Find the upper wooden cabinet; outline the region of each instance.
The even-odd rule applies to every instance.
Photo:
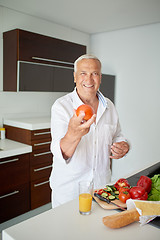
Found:
[[[68,78],[62,80],[66,73],[62,74],[60,70],[69,72],[69,68],[73,72],[73,64],[76,59],[81,55],[86,53],[86,46],[67,41],[54,38],[31,32],[19,29],[16,29],[3,33],[3,91],[18,91],[16,90],[24,91],[61,91],[61,88],[63,81],[69,81]],[[21,70],[21,64],[26,72],[23,73]],[[66,86],[70,85],[70,82],[65,84]],[[57,79],[57,72],[60,79]],[[71,74],[67,73],[70,79]],[[70,81],[72,81],[71,88],[73,84],[72,78]],[[24,76],[28,76],[25,79]],[[40,79],[39,76],[43,76]],[[58,81],[61,84],[57,84]]]

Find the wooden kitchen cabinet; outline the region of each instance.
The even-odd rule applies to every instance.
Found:
[[[10,219],[26,212],[30,210],[30,188],[29,184],[30,180],[30,173],[29,164],[30,158],[29,154],[21,154],[23,155],[19,155],[0,159],[0,223],[1,223]]]
[[[32,153],[30,153],[30,205],[31,209],[33,209],[41,206],[50,202],[51,202],[51,190],[49,184],[49,179],[52,167],[52,163],[53,159],[52,154],[50,150],[51,136],[50,129],[30,130],[4,125],[4,126],[6,130],[6,137],[9,139],[13,140],[27,144],[32,145]]]
[[[65,85],[65,92],[68,85],[72,88],[73,84],[72,79],[70,79],[73,68],[73,64],[76,59],[81,55],[86,53],[86,46],[63,40],[46,36],[39,34],[19,29],[16,29],[3,33],[3,90],[6,91],[58,91],[64,91],[63,85]],[[16,65],[20,62],[20,65]],[[65,75],[68,78],[64,78]],[[68,88],[67,91],[71,89]],[[19,70],[16,69],[19,67]],[[25,69],[22,71],[20,70]]]

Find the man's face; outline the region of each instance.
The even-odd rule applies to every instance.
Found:
[[[96,93],[99,88],[101,81],[101,67],[99,61],[95,59],[83,59],[77,63],[77,70],[78,71],[74,72],[74,82],[76,83],[76,87],[79,95],[83,100],[83,98],[94,97],[96,96]]]

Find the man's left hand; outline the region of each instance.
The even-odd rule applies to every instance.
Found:
[[[129,149],[129,144],[127,142],[123,141],[121,142],[117,142],[113,143],[113,145],[111,147],[111,151],[112,155],[109,157],[112,159],[118,159],[123,157],[128,153]]]

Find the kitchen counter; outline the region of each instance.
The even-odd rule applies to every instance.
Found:
[[[0,140],[0,159],[3,158],[14,156],[18,155],[32,152],[32,146],[24,144],[14,141],[7,139],[2,139],[4,140]]]
[[[80,215],[78,209],[78,198],[65,204],[34,217],[2,231],[2,240],[22,240],[34,239],[42,240],[46,239],[49,240],[58,239],[56,240],[73,239],[79,240],[86,239],[93,239],[91,240],[103,239],[134,240],[143,240],[141,239],[149,240],[153,239],[158,240],[160,235],[159,229],[152,226],[148,224],[141,227],[138,221],[125,227],[118,229],[111,229],[106,227],[102,222],[102,217],[113,214],[118,212],[115,210],[105,210],[100,207],[96,202],[93,202],[92,213],[87,216]]]
[[[27,117],[19,118],[8,118],[4,119],[4,124],[7,125],[14,127],[21,128],[29,130],[34,130],[45,129],[50,128],[50,124],[51,124],[50,122],[51,120],[49,116],[44,116],[46,117],[31,117],[25,118]]]

